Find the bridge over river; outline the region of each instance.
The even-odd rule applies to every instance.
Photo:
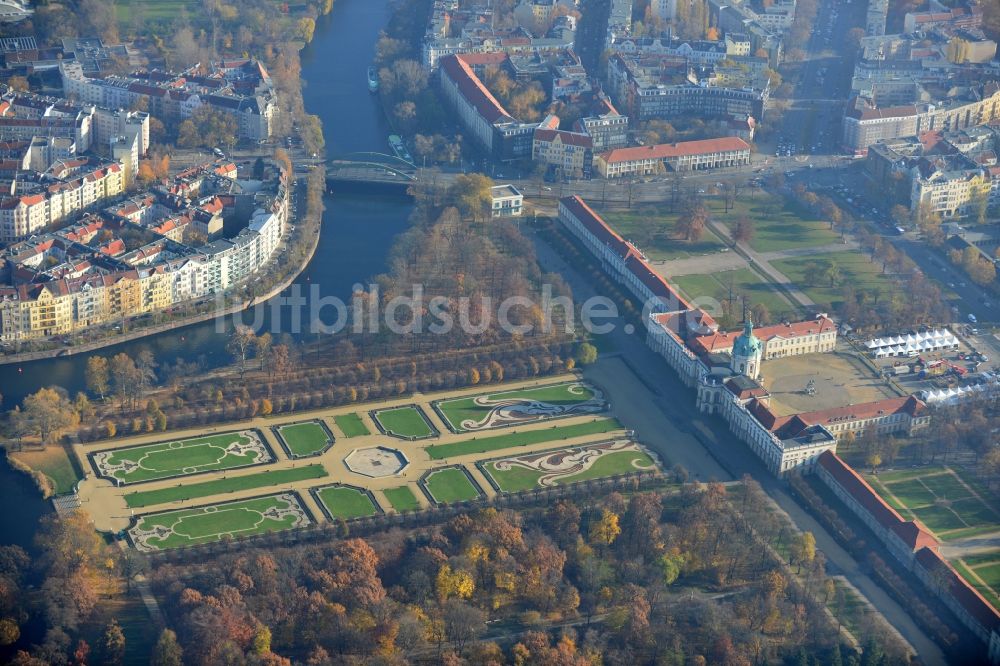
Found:
[[[393,155],[374,152],[354,152],[326,160],[327,182],[345,182],[408,185],[418,179],[418,169],[414,164]]]

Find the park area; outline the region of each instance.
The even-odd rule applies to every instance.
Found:
[[[783,274],[798,288],[817,304],[837,310],[842,304],[844,287],[848,285],[857,293],[869,293],[872,301],[889,297],[894,287],[893,281],[883,273],[880,265],[870,262],[865,254],[857,251],[841,251],[770,261],[771,265]]]
[[[451,430],[456,433],[482,430],[529,423],[562,417],[601,412],[607,406],[599,391],[582,382],[572,382],[535,387],[527,389],[492,393],[447,400],[436,401],[433,406]]]
[[[291,457],[303,457],[316,455],[324,451],[333,445],[334,438],[320,420],[287,424],[275,427],[274,431]]]
[[[119,449],[94,452],[91,457],[94,467],[99,475],[122,484],[130,484],[261,464],[273,461],[273,455],[264,443],[259,433],[254,430],[243,430],[181,440],[165,441]]]
[[[989,493],[949,467],[931,467],[922,469],[887,472],[868,477],[873,486],[887,502],[908,519],[918,519],[942,541],[947,542],[1000,531],[1000,519]]]
[[[599,211],[602,217],[618,234],[632,242],[652,261],[666,261],[719,252],[727,245],[708,228],[698,241],[686,241],[675,230],[680,214],[662,206],[642,206],[627,210],[609,210]],[[706,198],[705,202],[714,215],[715,211]]]
[[[652,458],[635,443],[627,440],[621,440],[571,448],[527,454],[485,462],[480,467],[501,492],[521,492],[540,487],[563,485],[594,479],[611,477],[633,472],[656,469],[656,465]]]
[[[734,305],[728,311],[738,310],[745,297],[748,305],[762,304],[770,314],[773,320],[796,319],[801,316],[797,308],[777,292],[771,284],[749,268],[703,274],[679,275],[670,278],[671,282],[677,286],[689,300],[695,300],[704,307],[708,304],[698,299],[711,298],[721,304],[732,298]]]
[[[347,520],[376,514],[379,510],[369,495],[362,489],[350,486],[337,485],[312,489],[318,502],[330,518]]]
[[[132,542],[141,551],[163,550],[232,538],[288,529],[305,526],[312,522],[295,493],[284,493],[192,508],[144,515],[127,531]]]
[[[713,216],[734,230],[741,217],[749,218],[753,227],[753,236],[749,244],[756,252],[771,252],[828,245],[839,241],[839,236],[830,228],[828,223],[811,214],[800,204],[790,199],[758,191],[753,197],[742,196],[736,199],[728,213],[713,209]]]
[[[431,500],[438,504],[446,504],[477,499],[481,496],[481,492],[464,469],[456,467],[449,467],[436,470],[429,473],[422,482],[424,488]]]
[[[420,407],[413,405],[407,405],[400,407],[372,411],[371,416],[380,426],[385,434],[403,439],[420,439],[429,437],[435,434],[436,430],[428,420]]]
[[[79,481],[79,500],[87,506],[98,529],[107,532],[127,531],[136,547],[148,551],[188,546],[304,525],[376,518],[386,513],[419,511],[431,505],[459,504],[532,489],[638,472],[657,466],[653,459],[631,440],[627,427],[611,415],[606,394],[569,373],[543,382],[527,381],[487,388],[482,386],[372,403],[363,412],[356,406],[247,421],[241,428],[224,432],[184,433],[158,442],[150,434],[71,446],[49,466],[56,476],[66,476],[60,487],[73,483],[71,461],[90,465],[98,472]]]

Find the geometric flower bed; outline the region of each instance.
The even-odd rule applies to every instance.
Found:
[[[295,493],[283,493],[192,508],[168,511],[140,516],[135,525],[128,530],[128,534],[135,547],[143,551],[160,550],[220,540],[225,536],[237,537],[306,526],[313,522]]]
[[[600,391],[582,382],[571,382],[510,391],[505,391],[468,397],[435,401],[433,407],[453,432],[478,431],[541,421],[556,418],[602,412],[607,406]]]
[[[252,429],[222,433],[182,440],[165,441],[125,448],[93,452],[90,457],[99,476],[112,479],[121,485],[263,464],[273,461],[273,456],[257,431]]]
[[[656,469],[656,462],[635,443],[627,440],[618,440],[579,447],[567,448],[498,459],[481,463],[480,468],[497,489],[503,492],[520,492],[535,488],[569,484],[592,479],[611,477],[643,470]]]

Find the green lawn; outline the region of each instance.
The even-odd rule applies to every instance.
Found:
[[[115,7],[116,16],[120,24],[126,25],[131,22],[136,12],[146,21],[174,21],[183,10],[189,13],[193,12],[198,3],[194,0],[117,0]]]
[[[394,509],[399,512],[419,510],[420,504],[413,492],[408,486],[399,486],[401,487],[387,489],[383,491],[386,497]]]
[[[582,436],[606,433],[622,429],[622,425],[615,419],[605,418],[589,422],[506,434],[482,438],[476,438],[454,443],[428,446],[425,450],[431,459],[443,459],[453,456],[487,452],[550,441],[562,440]]]
[[[387,434],[394,435],[399,437],[419,439],[428,437],[435,433],[431,426],[420,408],[415,406],[402,407],[375,411],[373,416],[381,425]]]
[[[43,449],[35,450],[26,450],[8,453],[11,457],[46,475],[54,483],[54,495],[62,494],[71,492],[78,481],[82,478],[76,466],[70,456],[72,455],[64,445],[50,445]]]
[[[778,319],[798,314],[797,308],[792,305],[770,284],[748,268],[701,275],[684,275],[671,278],[671,282],[680,288],[690,300],[706,297],[712,298],[721,303],[727,301],[732,293],[735,303],[741,303],[744,296],[750,304],[762,304],[771,314],[773,318]]]
[[[889,277],[881,274],[881,266],[870,262],[865,254],[853,251],[843,251],[771,261],[771,265],[789,278],[791,282],[818,304],[836,309],[842,302],[844,285],[850,285],[857,293],[865,293],[882,298],[888,298],[893,288],[893,282]],[[836,265],[839,276],[831,287],[827,273],[830,265]]]
[[[334,519],[342,518],[346,520],[375,514],[379,511],[367,493],[355,488],[344,486],[330,486],[315,490],[315,495],[318,501]]]
[[[633,242],[652,261],[677,259],[717,252],[727,245],[708,228],[700,240],[691,242],[675,237],[675,226],[679,217],[678,212],[671,213],[668,206],[650,206],[644,205],[628,210],[606,210],[600,213],[604,220],[623,237]]]
[[[883,473],[873,479],[873,487],[906,518],[916,517],[941,540],[950,541],[1000,530],[1000,517],[991,504],[993,496],[981,494],[978,498],[974,493],[985,493],[980,487],[971,487],[951,469],[944,467],[930,467],[916,470]]]
[[[989,564],[976,566],[971,562],[972,558],[959,559],[951,562],[960,575],[987,599],[995,608],[1000,609],[1000,597],[996,592],[1000,587],[1000,553],[995,553],[990,556],[998,559]]]
[[[269,462],[274,458],[257,433],[250,431],[234,431],[207,436],[182,440],[167,441],[113,450],[95,452],[92,457],[102,477],[116,479],[125,484],[135,483],[211,471],[230,469]]]
[[[437,401],[435,405],[450,427],[457,432],[488,429],[493,427],[532,422],[573,414],[592,413],[604,407],[592,388],[580,382],[565,383]],[[523,411],[510,409],[519,405],[526,407]]]
[[[446,468],[431,472],[423,482],[425,487],[433,499],[438,503],[451,503],[476,499],[481,495],[479,491],[463,470],[456,468]]]
[[[155,490],[133,492],[125,495],[126,504],[131,508],[137,508],[170,502],[211,496],[225,493],[279,485],[306,479],[316,479],[326,477],[327,473],[322,465],[314,464],[308,466],[256,473],[251,475],[222,478],[200,483],[181,485]]]
[[[278,434],[292,456],[297,457],[310,456],[326,450],[334,441],[323,425],[316,421],[309,421],[278,426],[276,429]]]
[[[528,490],[541,485],[539,481],[544,477],[549,476],[553,485],[565,485],[593,479],[615,476],[649,467],[655,469],[655,463],[645,452],[638,450],[615,451],[606,453],[595,460],[585,469],[577,473],[551,479],[551,472],[546,470],[532,469],[514,464],[508,469],[498,469],[497,465],[506,461],[492,461],[482,466],[487,474],[492,477],[499,489],[505,492],[518,492]],[[517,458],[507,460],[516,463]]]
[[[361,416],[355,413],[334,416],[334,421],[346,438],[369,435],[370,431],[362,420]]]
[[[227,536],[236,537],[289,529],[308,525],[311,521],[295,494],[286,493],[205,506],[140,516],[135,526],[129,529],[132,540],[140,550],[161,550],[221,540]]]
[[[714,217],[733,228],[741,217],[745,216],[752,221],[754,232],[750,245],[757,252],[768,252],[791,249],[820,246],[838,242],[839,236],[829,226],[826,221],[820,220],[794,201],[779,196],[761,192],[752,197],[743,196],[736,200],[735,204],[728,214],[716,212]]]

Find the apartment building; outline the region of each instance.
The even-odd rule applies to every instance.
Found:
[[[34,183],[27,193],[0,197],[0,242],[9,243],[21,240],[104,200],[122,193],[126,188],[125,166],[119,162],[104,162],[91,158],[79,158],[72,160],[61,160],[49,168],[46,180]]]
[[[194,69],[178,74],[159,71],[138,71],[126,76],[96,76],[86,73],[78,61],[61,64],[60,71],[64,94],[80,100],[84,103],[112,109],[132,108],[138,102],[144,102],[152,114],[164,118],[186,118],[203,105],[233,117],[238,124],[238,137],[256,141],[269,139],[273,133],[273,122],[277,112],[276,97],[270,77],[259,61],[248,60],[216,62],[208,73],[203,73]]]
[[[228,177],[224,165],[208,165],[187,170],[180,178],[188,183],[196,180],[202,196],[191,201],[164,188],[128,200],[56,232],[33,237],[5,249],[0,260],[0,312],[0,342],[11,343],[76,332],[90,327],[160,310],[227,290],[251,280],[273,257],[283,237],[288,215],[288,197],[285,177],[276,166],[269,169],[273,177],[243,193],[240,182]],[[223,214],[238,219],[246,214],[246,225],[234,237],[190,245],[184,228],[193,227],[200,233],[192,238],[205,238],[203,231],[221,228]]]
[[[700,78],[685,56],[668,54],[651,54],[631,55],[616,52],[608,61],[608,79],[609,89],[618,106],[634,119],[641,121],[657,118],[666,119],[693,114],[703,117],[761,118],[770,93],[770,82],[765,74],[766,62],[759,58],[760,69],[748,66],[739,70],[745,73],[740,81],[734,80],[735,70],[720,78],[713,68],[704,72]],[[717,63],[732,62],[732,58],[726,59],[724,51]],[[724,85],[727,80],[740,84],[734,86]]]
[[[598,172],[605,178],[616,178],[628,176],[644,176],[663,172],[668,169],[675,171],[687,171],[742,166],[750,163],[750,144],[738,137],[720,137],[722,138],[616,149],[599,155],[595,161]]]
[[[534,131],[533,139],[532,158],[535,162],[560,169],[567,177],[589,177],[593,162],[593,139],[588,134],[558,130],[558,118],[550,115]]]

